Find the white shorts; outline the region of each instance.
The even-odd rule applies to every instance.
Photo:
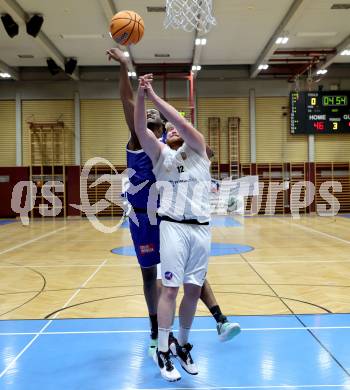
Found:
[[[157,266],[157,280],[161,280],[162,279],[161,272],[161,263],[158,263]]]
[[[205,280],[207,271],[211,240],[211,233],[209,225],[203,225],[185,224],[165,221],[161,221],[160,226],[160,253],[161,267],[162,285],[169,287],[177,287],[187,283],[202,286]]]

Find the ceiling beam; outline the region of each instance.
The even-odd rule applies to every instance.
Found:
[[[317,71],[321,69],[325,69],[329,67],[335,60],[338,55],[344,50],[348,48],[350,45],[350,35],[348,35],[337,47],[336,45],[335,51],[334,53],[327,56],[325,60],[318,65],[316,69],[313,73],[313,75],[316,75]]]
[[[105,15],[108,25],[107,23],[108,27],[112,18],[118,11],[114,4],[113,0],[99,0],[100,3]],[[130,46],[122,46],[118,44],[115,43],[121,50],[126,51],[129,53],[128,69],[130,72],[135,72],[134,61],[130,48]]]
[[[260,71],[258,68],[260,64],[267,64],[271,56],[277,48],[279,46],[275,42],[278,37],[282,35],[288,24],[295,15],[297,11],[305,0],[294,0],[293,3],[287,12],[282,21],[277,28],[260,54],[255,64],[251,68],[250,77],[255,78]]]
[[[17,70],[7,65],[7,64],[0,60],[0,71],[10,74],[12,79],[17,80],[19,80],[19,74]]]
[[[57,65],[64,69],[65,65],[65,57],[56,47],[50,40],[42,30],[41,30],[35,39],[36,42],[40,44],[45,51],[46,51],[47,55],[55,61]],[[30,17],[20,6],[15,0],[0,0],[0,3],[7,12],[16,20],[26,24]],[[72,79],[77,80],[79,79],[79,74],[78,70],[75,70],[72,75],[69,75]]]

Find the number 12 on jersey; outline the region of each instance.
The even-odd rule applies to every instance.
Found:
[[[184,166],[177,166],[178,173],[183,173],[184,171]]]

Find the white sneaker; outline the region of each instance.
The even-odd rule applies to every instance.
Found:
[[[183,369],[188,373],[192,375],[197,375],[198,373],[198,369],[195,363],[194,363],[191,355],[190,352],[193,347],[194,346],[188,343],[181,347],[178,343],[178,342],[175,337],[175,343],[171,345],[171,347],[176,346],[176,354],[175,356],[175,351],[171,350],[175,357],[176,356],[179,361]]]
[[[217,330],[219,337],[220,341],[224,342],[230,340],[234,337],[238,335],[241,331],[240,325],[237,323],[233,323],[227,322],[223,323],[219,322],[217,325]]]
[[[181,379],[181,375],[180,374],[174,365],[171,359],[170,353],[169,349],[166,353],[160,351],[159,352],[157,348],[155,355],[154,353],[153,358],[158,367],[159,367],[161,375],[165,380],[172,382],[177,381]]]

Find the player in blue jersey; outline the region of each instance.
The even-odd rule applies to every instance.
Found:
[[[133,208],[139,222],[138,226],[129,218],[130,230],[138,260],[142,273],[144,294],[149,314],[151,329],[150,355],[155,351],[157,344],[158,332],[157,311],[158,297],[157,266],[160,262],[159,249],[159,225],[151,225],[147,213],[147,205],[149,190],[156,180],[152,171],[153,167],[150,159],[142,149],[135,132],[134,123],[134,99],[133,90],[128,76],[127,59],[122,51],[116,47],[107,51],[108,59],[113,59],[120,63],[120,71],[119,88],[125,117],[130,133],[130,138],[127,145],[127,166],[134,169],[136,173],[129,179],[132,185],[136,186],[148,180],[147,185],[134,195],[128,194],[128,200]],[[203,286],[200,298],[208,308],[217,322],[217,331],[221,341],[226,341],[231,339],[241,331],[238,324],[230,323],[222,313],[207,279]],[[163,124],[158,110],[150,109],[147,113],[147,127],[154,132],[157,138],[161,138],[163,133]]]

